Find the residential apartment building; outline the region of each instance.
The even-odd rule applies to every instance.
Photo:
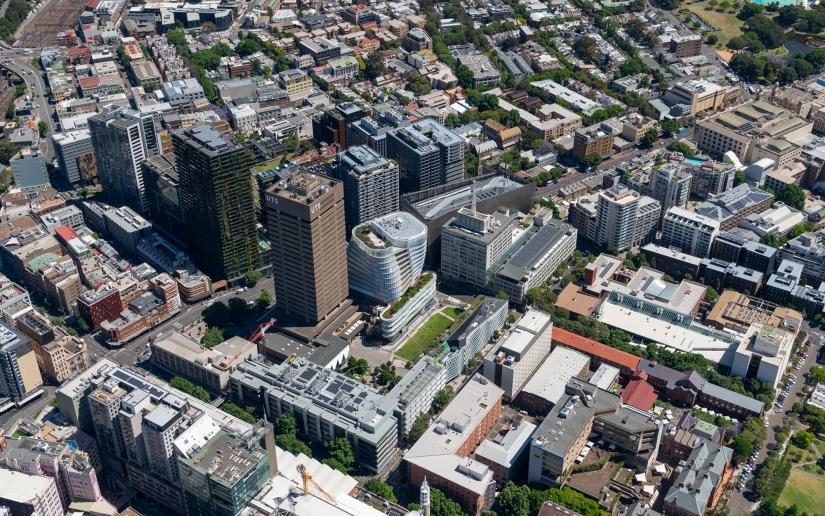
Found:
[[[175,131],[173,137],[177,168],[180,179],[180,200],[187,229],[189,247],[201,269],[213,278],[227,279],[232,282],[240,280],[247,273],[262,268],[264,256],[257,237],[252,183],[249,171],[254,163],[254,158],[250,152],[238,143],[227,139],[211,126],[202,125],[193,128]]]
[[[52,138],[60,172],[63,178],[68,182],[74,185],[88,183],[94,180],[97,176],[96,158],[90,130],[86,128],[52,134]]]
[[[58,339],[42,344],[35,341],[33,345],[39,368],[42,374],[54,383],[59,384],[66,380],[74,377],[90,365],[85,342],[81,339],[67,335],[61,335]],[[22,332],[27,333],[25,329],[26,325],[38,324],[43,325],[49,322],[41,320],[37,323],[31,323],[32,318],[24,316],[24,325],[18,325]]]
[[[718,220],[689,211],[682,207],[672,207],[665,213],[662,226],[662,234],[663,246],[675,247],[688,254],[703,258],[708,256],[715,237],[719,234],[720,224]]]
[[[143,114],[136,111],[118,108],[113,110],[97,114],[89,119],[89,128],[94,151],[99,179],[110,203],[116,205],[126,205],[141,213],[147,213],[148,209],[142,170],[142,162],[151,156],[159,154],[160,148],[155,120],[151,114]]]
[[[12,515],[63,516],[65,512],[62,506],[57,486],[53,478],[44,476],[23,473],[5,469],[0,469],[0,506],[7,507]]]
[[[661,209],[658,201],[648,197],[642,196],[637,192],[620,184],[600,193],[597,208],[598,213],[596,241],[607,249],[614,249],[620,252],[639,245],[647,240],[658,222]]]
[[[573,147],[573,155],[577,160],[582,161],[588,156],[595,155],[603,159],[612,153],[614,139],[614,135],[601,129],[601,125],[596,125],[585,128],[576,130],[574,134]]]
[[[651,196],[659,202],[661,211],[659,212],[663,214],[673,207],[686,208],[691,190],[692,175],[682,170],[677,164],[667,163],[654,172],[651,181]]]
[[[387,134],[387,155],[398,163],[400,178],[400,187],[402,192],[413,192],[462,180],[464,176],[464,139],[434,120],[424,119],[406,127],[402,127]]]
[[[42,393],[41,388],[43,381],[38,366],[36,354],[31,341],[3,324],[0,324],[0,396],[10,399],[18,405],[22,405]]]
[[[345,212],[348,232],[357,225],[383,216],[398,211],[399,197],[399,171],[396,162],[384,158],[372,148],[360,145],[349,147],[339,158],[337,176],[344,184]]]

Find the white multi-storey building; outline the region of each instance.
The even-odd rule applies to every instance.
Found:
[[[504,339],[485,357],[483,367],[483,375],[504,389],[504,398],[511,400],[515,398],[533,374],[545,360],[551,351],[552,329],[552,321],[549,314],[535,309],[530,309],[521,319]]]
[[[688,254],[700,257],[706,257],[716,236],[720,230],[720,221],[675,206],[669,209],[664,217],[662,229],[662,238],[665,245],[675,247]]]

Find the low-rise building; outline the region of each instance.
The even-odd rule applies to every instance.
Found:
[[[533,434],[529,462],[528,481],[554,486],[560,485],[562,479],[583,457],[581,456],[591,432],[597,433],[607,442],[623,450],[637,467],[646,469],[655,457],[658,449],[661,431],[660,425],[653,414],[622,404],[619,396],[579,380],[572,380],[565,385],[563,394],[559,401],[547,415]]]
[[[588,369],[589,359],[585,354],[559,345],[551,353],[523,388],[517,400],[518,405],[535,414],[545,414],[558,404],[564,395],[566,386],[571,379],[578,378]]]
[[[240,337],[233,337],[212,348],[207,348],[178,332],[174,332],[165,338],[150,340],[151,360],[153,364],[174,374],[182,376],[210,390],[217,392],[226,390],[229,384],[229,376],[235,365],[250,357],[258,355],[256,345]]]
[[[482,462],[473,459],[469,456],[483,440],[501,416],[501,402],[503,391],[478,373],[464,387],[447,406],[428,429],[405,455],[404,459],[409,465],[409,476],[411,485],[420,486],[425,482],[443,491],[449,496],[460,503],[464,509],[472,514],[479,514],[489,509],[494,501],[496,484],[492,469]]]
[[[744,378],[754,378],[759,381],[776,387],[783,377],[791,356],[795,334],[784,329],[769,325],[753,324],[744,336],[736,349],[731,370],[732,375]]]
[[[420,358],[407,373],[392,389],[387,396],[396,400],[398,404],[395,410],[395,415],[398,421],[399,441],[409,433],[416,420],[420,415],[428,412],[436,395],[447,384],[447,369],[444,365],[430,357],[425,355]]]
[[[665,494],[663,511],[665,515],[672,516],[701,515],[714,508],[724,492],[732,473],[732,467],[731,463],[733,452],[730,448],[705,440],[691,452],[683,467],[674,470],[673,486]]]
[[[485,439],[475,450],[475,459],[491,468],[493,472],[493,477],[499,487],[503,487],[508,481],[518,482],[526,480],[527,465],[529,461],[529,448],[532,435],[536,429],[536,425],[526,422],[523,417],[519,415],[491,439]]]

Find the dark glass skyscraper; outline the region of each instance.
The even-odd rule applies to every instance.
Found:
[[[186,239],[195,260],[206,273],[216,279],[238,280],[250,271],[259,269],[263,261],[263,254],[257,237],[251,176],[249,170],[254,164],[254,157],[248,150],[233,140],[225,138],[211,126],[202,125],[172,133],[177,169],[180,181],[180,201],[187,233]]]

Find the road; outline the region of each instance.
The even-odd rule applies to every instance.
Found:
[[[204,310],[207,308],[203,301],[192,305],[184,305],[181,311],[175,316],[143,334],[132,341],[121,347],[112,348],[102,343],[91,335],[87,335],[83,337],[88,347],[90,358],[92,362],[105,357],[121,365],[128,366],[137,366],[143,359],[146,352],[146,345],[151,337],[160,334],[166,335],[186,326],[200,319]],[[264,278],[255,286],[240,294],[236,294],[234,289],[216,295],[211,299],[226,302],[232,297],[239,297],[247,301],[254,301],[259,297],[262,289],[266,289],[272,292],[273,288],[271,281]]]
[[[767,456],[768,450],[768,445],[775,444],[775,435],[777,430],[783,428],[785,415],[792,408],[794,403],[803,398],[802,389],[805,383],[805,378],[811,367],[816,365],[816,356],[823,334],[819,331],[803,325],[803,331],[807,331],[811,343],[808,348],[808,357],[799,371],[794,370],[792,366],[797,360],[793,357],[786,373],[792,373],[796,375],[796,382],[790,390],[783,404],[781,412],[777,412],[772,405],[766,414],[766,418],[769,423],[766,440],[756,459],[756,465],[761,464]],[[734,489],[730,493],[728,504],[729,514],[748,514],[754,511],[759,501],[755,501],[755,495],[744,490],[740,492]]]
[[[33,95],[33,99],[39,119],[46,122],[49,127],[49,135],[41,139],[40,147],[47,161],[51,161],[54,157],[51,145],[50,135],[56,131],[56,126],[52,116],[52,109],[48,102],[48,92],[43,75],[31,62],[34,54],[27,50],[10,48],[4,44],[0,49],[0,62],[2,66],[11,70],[22,78]]]

